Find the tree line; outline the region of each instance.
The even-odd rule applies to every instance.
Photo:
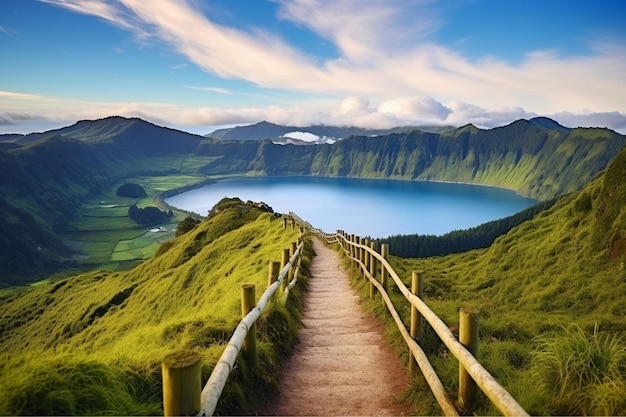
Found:
[[[389,252],[396,256],[407,258],[421,258],[435,256],[444,256],[449,254],[465,252],[470,250],[489,247],[494,242],[496,238],[507,233],[513,228],[530,219],[539,213],[553,206],[557,199],[539,203],[516,214],[497,220],[485,223],[476,227],[464,230],[453,231],[440,236],[415,234],[409,235],[394,235],[379,241],[389,245]]]
[[[128,215],[130,219],[137,223],[141,225],[147,225],[156,224],[161,222],[173,216],[172,209],[166,212],[154,206],[150,206],[143,208],[138,208],[136,204],[133,204],[128,211]]]

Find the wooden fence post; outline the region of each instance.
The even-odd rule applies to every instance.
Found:
[[[380,281],[382,286],[387,293],[388,291],[388,272],[385,266],[384,266],[381,261],[381,279]],[[388,244],[381,244],[381,253],[382,257],[386,260],[388,260],[389,253],[388,248]]]
[[[283,221],[283,229],[287,229],[287,224],[288,220],[287,217],[284,216],[282,217]]]
[[[364,250],[364,260],[365,268],[369,273],[370,269],[370,256],[369,252],[365,249]],[[369,239],[365,239],[363,243],[364,246],[369,247]],[[366,276],[365,273],[364,276]]]
[[[269,261],[268,278],[268,287],[269,287],[277,280],[280,270],[280,263],[275,261]]]
[[[280,270],[282,271],[283,268],[288,264],[290,256],[290,251],[288,248],[283,250]],[[285,290],[288,285],[288,276],[286,276],[283,280],[281,284],[281,291],[284,293]]]
[[[201,409],[201,393],[202,389],[201,378],[201,355],[195,352],[186,350],[174,353],[163,359],[162,366],[163,406],[165,416],[197,415]]]
[[[423,333],[424,321],[422,316],[419,312],[417,308],[412,305],[411,308],[410,335],[419,345],[423,347]],[[424,275],[424,271],[412,271],[411,288],[411,292],[421,299],[423,298]],[[417,369],[416,362],[410,349],[409,350],[409,373],[414,374]]]
[[[459,342],[474,356],[476,356],[478,349],[479,321],[479,310],[475,308],[461,308],[459,319]],[[459,365],[459,395],[458,400],[460,411],[464,414],[471,414],[475,407],[476,403],[477,385],[462,365]]]
[[[370,270],[370,274],[372,275],[373,279],[376,279],[377,271],[377,260],[372,253],[371,255],[370,253],[371,260],[370,265],[371,269]],[[370,285],[370,299],[374,299],[374,298],[376,294],[376,288],[371,282]],[[370,244],[370,247],[375,253],[377,249],[377,245],[376,242],[372,241]]]
[[[253,368],[256,367],[256,324],[253,324],[248,331],[242,347],[242,354],[249,366]],[[245,284],[241,286],[241,295],[242,317],[243,319],[256,305],[255,285],[251,284]]]
[[[288,281],[290,282],[293,280],[295,272],[295,265],[292,265],[292,266],[289,271],[288,277],[289,277]],[[292,242],[292,245],[290,255],[292,256],[296,253],[297,247],[297,242]],[[297,262],[294,263],[297,264]]]

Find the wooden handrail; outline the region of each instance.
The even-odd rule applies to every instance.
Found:
[[[438,403],[446,416],[458,416],[459,414],[454,404],[449,398],[445,391],[445,389],[434,369],[428,360],[427,356],[419,345],[410,335],[387,293],[384,289],[383,285],[373,278],[362,262],[358,261],[362,268],[365,272],[366,276],[378,290],[381,294],[384,301],[402,336],[414,357],[433,393]]]
[[[348,257],[356,261],[368,279],[382,295],[397,326],[423,372],[439,404],[447,415],[454,414],[459,415],[455,407],[452,412],[449,400],[436,391],[441,383],[429,364],[424,363],[417,358],[425,355],[419,346],[411,337],[404,324],[397,314],[384,288],[369,272],[366,267],[354,253],[357,248],[367,253],[377,259],[395,283],[397,287],[410,304],[418,310],[422,316],[432,327],[437,335],[494,405],[506,416],[527,416],[528,414],[518,403],[456,338],[445,323],[417,296],[412,293],[403,283],[386,259],[380,254],[366,245],[354,242],[342,233],[329,234],[313,227],[293,213],[289,214],[311,232],[330,243],[338,242]]]
[[[212,416],[214,412],[229,375],[232,370],[238,355],[249,329],[252,327],[285,279],[288,277],[290,269],[294,266],[299,259],[304,245],[303,241],[298,245],[297,249],[280,272],[276,281],[268,287],[259,300],[257,304],[240,322],[233,333],[225,349],[213,370],[201,393],[201,409],[198,416]],[[298,274],[294,274],[294,282]]]

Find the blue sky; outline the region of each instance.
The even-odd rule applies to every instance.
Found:
[[[252,124],[262,120],[298,126],[314,124],[349,125],[378,128],[402,125],[461,125],[472,123],[480,127],[500,126],[521,118],[548,116],[567,126],[602,126],[626,133],[626,4],[621,0],[445,0],[60,0],[1,0],[0,11],[0,133],[24,133],[69,125],[81,119],[95,119],[113,115],[142,118],[158,124],[204,134],[220,126]]]

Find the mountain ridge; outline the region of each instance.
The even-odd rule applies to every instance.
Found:
[[[139,119],[113,117],[92,121],[81,121],[71,126],[31,136],[26,143],[5,142],[0,148],[0,188],[4,215],[0,220],[0,261],[4,261],[0,276],[2,282],[21,282],[42,277],[50,265],[58,265],[66,261],[62,254],[69,252],[55,236],[62,231],[81,203],[120,182],[137,175],[168,175],[184,173],[200,177],[228,175],[263,175],[272,176],[309,175],[337,177],[386,178],[404,180],[465,182],[503,187],[539,200],[550,199],[579,189],[601,172],[620,152],[626,144],[626,137],[608,129],[562,128],[545,119],[519,120],[506,126],[485,130],[469,125],[442,133],[432,133],[415,130],[379,136],[351,136],[332,144],[304,146],[274,144],[271,140],[253,141],[233,141],[212,139],[154,125]],[[9,259],[11,247],[29,248],[25,256],[30,262],[20,262],[19,274],[7,266],[15,264],[15,257]],[[173,161],[183,156],[192,157],[195,162],[187,167]],[[33,275],[28,277],[28,268],[32,269]]]
[[[338,139],[356,135],[365,136],[378,136],[402,132],[415,129],[432,132],[442,132],[455,129],[453,126],[402,126],[386,129],[378,129],[362,128],[351,126],[342,127],[323,125],[315,125],[300,127],[279,125],[263,121],[255,124],[240,126],[216,130],[204,136],[222,140],[246,140],[261,141],[267,139],[275,139],[293,132],[301,132],[310,133],[323,138],[324,137]]]

